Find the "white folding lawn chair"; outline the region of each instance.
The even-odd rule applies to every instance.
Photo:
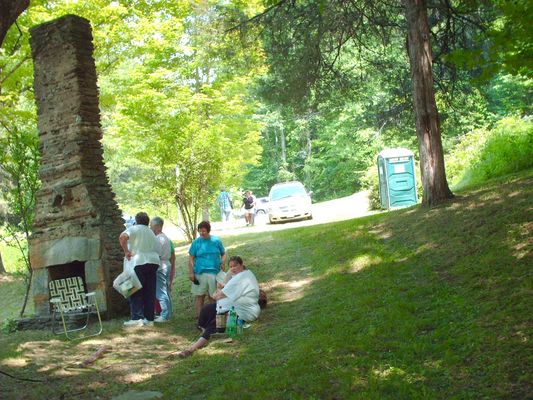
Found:
[[[54,334],[59,334],[64,333],[68,339],[80,339],[88,337],[100,335],[103,328],[98,306],[96,299],[95,292],[86,293],[82,278],[80,277],[71,277],[69,278],[54,280],[49,282],[50,298],[53,307],[52,324],[52,330]],[[71,337],[69,333],[80,331],[88,328],[91,315],[95,313],[98,319],[98,332],[75,337]],[[85,324],[81,327],[71,328],[67,328],[66,318],[83,316],[86,315]],[[63,331],[56,332],[56,313],[60,313]]]

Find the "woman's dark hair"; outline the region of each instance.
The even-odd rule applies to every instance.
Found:
[[[244,266],[242,258],[239,256],[231,256],[229,260],[229,262],[233,261],[240,265],[242,265]]]
[[[211,226],[209,222],[207,221],[203,221],[199,223],[197,227],[198,230],[202,229],[206,229],[209,234],[211,230]]]
[[[144,212],[138,212],[135,217],[135,221],[137,225],[144,225],[148,226],[150,220],[148,214]]]
[[[266,292],[264,290],[260,289],[258,303],[261,309],[262,309],[266,308],[268,301]]]

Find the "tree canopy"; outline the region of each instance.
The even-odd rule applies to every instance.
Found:
[[[195,236],[194,227],[204,210],[212,208],[219,186],[229,187],[235,196],[245,187],[262,196],[279,180],[296,179],[304,182],[317,201],[348,195],[371,184],[376,155],[383,147],[417,148],[415,109],[412,100],[413,78],[407,50],[408,2],[392,1],[236,1],[221,2],[216,0],[159,2],[135,0],[108,1],[94,0],[84,2],[36,0],[23,12],[25,2],[1,2],[2,16],[21,14],[2,21],[2,28],[9,27],[0,51],[0,138],[10,141],[15,135],[36,136],[36,119],[32,88],[32,66],[28,43],[28,28],[71,12],[88,19],[93,27],[104,136],[103,142],[110,181],[122,208],[129,212],[144,208],[171,218],[182,226],[190,239]],[[511,115],[525,117],[531,113],[531,28],[527,22],[532,13],[528,2],[443,0],[415,4],[426,10],[433,72],[427,88],[433,89],[444,158],[474,129],[494,126],[499,119]],[[8,182],[15,179],[3,165],[2,172]],[[3,160],[13,159],[3,147]],[[36,152],[36,140],[26,142]],[[416,151],[418,159],[424,164],[423,154]]]

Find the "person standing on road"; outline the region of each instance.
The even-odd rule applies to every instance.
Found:
[[[159,217],[153,217],[150,223],[150,228],[156,236],[161,246],[160,264],[156,275],[156,297],[159,302],[161,309],[161,315],[154,319],[155,322],[166,322],[170,319],[172,312],[172,306],[169,291],[169,286],[171,270],[171,246],[169,238],[161,231],[164,223],[163,219]]]
[[[195,296],[196,314],[197,319],[204,304],[206,294],[211,302],[217,287],[216,276],[221,270],[225,271],[225,262],[226,254],[225,249],[220,239],[216,236],[210,235],[211,227],[209,221],[203,221],[198,224],[198,231],[200,236],[193,241],[189,250],[189,279],[192,281],[191,292]]]
[[[225,189],[226,188],[221,188],[220,194],[218,195],[217,200],[217,204],[219,205],[221,214],[222,222],[227,222],[229,221],[232,209],[232,205],[231,200],[229,194]]]
[[[251,191],[246,191],[245,196],[243,200],[243,206],[245,214],[246,226],[253,226],[254,224],[255,206],[255,198],[252,193]]]

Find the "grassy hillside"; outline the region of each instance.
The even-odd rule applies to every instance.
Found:
[[[180,274],[176,296],[178,316],[173,324],[126,334],[117,320],[106,323],[105,335],[97,340],[71,343],[52,339],[50,334],[39,332],[0,335],[0,369],[17,375],[50,379],[47,384],[26,383],[21,397],[19,382],[0,376],[5,398],[96,398],[109,398],[132,389],[162,391],[167,399],[426,399],[533,398],[533,171],[518,176],[505,178],[461,194],[453,201],[432,210],[414,208],[339,223],[224,239],[229,254],[240,254],[266,288],[272,302],[258,321],[243,337],[230,344],[215,342],[187,360],[166,360],[163,356],[196,338],[191,299],[185,279],[186,254],[183,248],[179,256]],[[113,350],[89,369],[69,368],[77,358],[91,355],[104,342]]]

